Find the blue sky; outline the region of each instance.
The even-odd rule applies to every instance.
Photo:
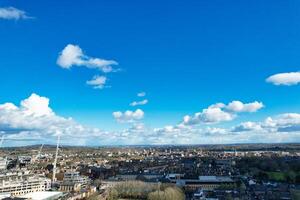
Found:
[[[229,129],[246,121],[260,122],[268,117],[289,113],[300,113],[300,102],[299,81],[292,84],[278,84],[265,81],[268,77],[282,73],[298,72],[300,64],[299,54],[300,50],[300,2],[295,0],[245,1],[229,0],[173,1],[80,1],[23,1],[1,0],[0,7],[6,9],[10,7],[26,12],[26,17],[8,19],[0,16],[0,103],[10,102],[18,106],[21,101],[27,98],[33,93],[50,100],[50,106],[56,115],[66,118],[71,117],[78,123],[87,126],[109,131],[121,131],[134,125],[142,123],[150,129],[163,127],[167,125],[177,126],[186,114],[191,116],[216,103],[222,102],[227,104],[235,100],[245,103],[260,102],[265,105],[254,112],[246,112],[220,123],[200,123],[200,128],[213,127]],[[96,58],[116,61],[115,72],[108,73],[75,64],[66,69],[57,64],[57,60],[69,43],[80,48],[87,57],[83,59]],[[128,123],[120,123],[112,117],[113,112],[130,110],[134,111],[140,108],[144,113],[143,119]],[[106,77],[105,87],[97,90],[85,83],[96,75]],[[128,105],[134,101],[139,101],[148,99],[147,105],[133,107]],[[137,92],[146,92],[146,97],[137,97]]]

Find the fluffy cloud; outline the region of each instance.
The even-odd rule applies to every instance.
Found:
[[[70,118],[66,118],[56,115],[49,106],[49,99],[38,95],[33,93],[30,97],[20,102],[20,106],[17,106],[12,103],[8,103],[0,104],[0,132],[7,135],[7,138],[12,138],[19,139],[23,137],[27,138],[31,138],[47,140],[58,135],[67,136],[69,141],[74,141],[74,138],[83,136],[86,140],[89,137],[98,137],[107,135],[109,133],[95,129],[86,127],[76,122]]]
[[[63,68],[69,69],[73,66],[83,66],[100,70],[106,73],[114,71],[113,70],[112,65],[116,65],[118,64],[116,61],[112,60],[107,60],[99,58],[96,58],[90,57],[84,54],[82,50],[79,46],[71,44],[68,44],[63,50],[60,54],[57,60],[57,64]]]
[[[206,127],[208,128],[204,129],[204,131],[203,131],[205,135],[213,136],[220,135],[228,134],[227,130],[222,128],[212,127]]]
[[[143,124],[138,122],[144,117],[144,112],[139,109],[134,111],[118,112],[114,112],[113,115],[118,122],[131,122],[131,127],[126,129],[115,131],[105,131],[95,128],[87,127],[78,123],[71,118],[67,118],[59,116],[49,107],[50,99],[40,96],[36,94],[32,94],[31,96],[21,101],[19,106],[9,102],[0,104],[0,133],[3,135],[14,144],[23,145],[38,143],[54,143],[57,135],[61,135],[63,144],[78,145],[82,145],[91,144],[95,145],[106,144],[204,144],[227,143],[269,142],[296,142],[300,141],[300,113],[286,113],[275,116],[269,117],[262,121],[258,122],[244,122],[231,128],[211,127],[206,127],[206,122],[199,126],[189,126],[182,123],[174,126],[170,125],[159,128],[148,128]],[[209,109],[228,112],[225,107],[220,104],[215,104],[208,108]],[[28,138],[34,138],[36,142],[30,142]],[[22,138],[25,141],[21,142]]]
[[[283,114],[276,116],[273,118],[270,117],[266,119],[262,125],[264,128],[275,129],[279,132],[286,132],[299,131],[300,121],[300,114],[296,113],[286,113],[284,114]]]
[[[59,116],[49,107],[50,99],[34,94],[34,93],[27,98],[21,101],[19,106],[9,102],[7,103],[0,104],[0,134],[5,136],[5,145],[26,145],[38,143],[55,143],[56,137],[57,135],[61,135],[63,144],[76,145],[81,145],[92,144],[96,145],[105,144],[129,144],[142,143],[145,141],[146,129],[142,123],[134,123],[143,118],[144,114],[142,110],[138,109],[135,111],[127,111],[123,113],[115,113],[117,120],[124,122],[133,122],[132,127],[124,130],[114,131],[104,131],[97,128],[91,128],[80,124],[71,118],[67,118]]]
[[[170,125],[166,126],[162,128],[155,128],[154,131],[157,135],[158,134],[163,137],[167,135],[167,136],[171,137],[174,135],[185,137],[194,136],[213,136],[222,135],[227,133],[229,132],[225,129],[215,127],[195,128],[187,126],[185,126],[181,124],[181,125],[172,126]]]
[[[283,113],[285,114],[281,114],[274,117],[269,117],[264,120],[265,121],[259,122],[245,122],[233,127],[232,131],[235,132],[239,132],[252,131],[264,133],[269,132],[277,133],[280,132],[298,132],[300,131],[299,126],[300,128],[300,114],[296,113]]]
[[[238,132],[253,131],[257,131],[262,129],[262,127],[258,124],[254,122],[244,122],[239,125],[235,126],[232,130],[234,132]]]
[[[57,64],[61,67],[67,69],[69,69],[74,66],[84,66],[91,69],[96,69],[102,71],[103,73],[107,73],[115,71],[112,66],[114,65],[118,65],[117,61],[111,60],[107,60],[99,58],[95,58],[85,55],[83,51],[79,46],[71,44],[68,44],[63,50],[60,54],[57,60]],[[101,76],[97,75],[92,78],[92,79],[85,82],[89,85],[93,86],[94,89],[103,89],[105,86],[107,80],[106,76]]]
[[[107,79],[105,76],[99,76],[97,75],[93,77],[93,79],[86,82],[87,84],[93,86],[94,89],[103,89],[105,86]]]
[[[21,108],[25,114],[37,116],[49,115],[53,115],[53,113],[50,107],[49,106],[49,99],[45,97],[42,97],[34,93],[30,96],[30,97],[22,101],[21,102]]]
[[[144,132],[145,130],[146,129],[144,124],[142,123],[138,123],[136,124],[132,124],[134,125],[130,128],[131,132]]]
[[[132,123],[137,121],[143,119],[144,116],[144,112],[140,109],[136,109],[138,110],[132,111],[128,110],[124,112],[119,111],[113,112],[113,116],[118,122],[125,123]]]
[[[145,92],[141,92],[137,94],[138,97],[142,97],[146,96],[146,93]]]
[[[5,131],[28,130],[37,130],[43,129],[52,122],[57,124],[68,120],[63,120],[55,115],[53,111],[49,107],[49,98],[41,97],[36,94],[32,94],[30,97],[22,101],[21,102],[19,107],[11,103],[0,104],[0,128]]]
[[[194,116],[190,116],[188,115],[184,116],[183,123],[186,125],[195,125],[203,123],[217,123],[226,121],[230,121],[234,119],[235,117],[236,116],[232,114],[224,111],[219,108],[214,107],[210,107],[206,109],[205,110],[204,108],[202,112],[195,113]]]
[[[30,18],[32,17],[27,16],[25,11],[17,9],[18,8],[10,7],[6,7],[4,8],[0,8],[0,19],[4,19],[9,20],[13,19],[14,20],[25,19]]]
[[[132,106],[137,106],[146,105],[148,102],[148,100],[146,99],[139,101],[134,101],[128,105]],[[146,95],[146,93],[145,92],[141,92],[136,95],[139,97],[145,97]]]
[[[279,73],[271,76],[266,79],[266,81],[275,85],[284,85],[288,86],[295,85],[300,83],[300,72],[290,72],[288,73]]]
[[[234,112],[255,112],[260,109],[264,107],[263,103],[262,102],[258,102],[256,101],[251,103],[247,103],[245,104],[240,101],[231,101],[226,107],[227,110]]]
[[[186,125],[193,125],[202,124],[217,123],[221,122],[230,121],[234,119],[237,115],[237,113],[244,112],[255,112],[260,109],[263,108],[263,104],[260,102],[255,101],[255,102],[250,103],[246,103],[246,104],[239,101],[233,101],[228,104],[228,105],[221,103],[214,104],[208,107],[207,109],[203,109],[202,112],[195,113],[193,116],[186,115],[183,119],[183,124]]]
[[[162,135],[167,134],[169,135],[170,133],[173,134],[183,132],[186,130],[190,129],[189,127],[181,126],[176,126],[168,125],[162,128],[155,128],[154,131],[157,135],[158,134]]]
[[[145,105],[149,102],[148,101],[146,98],[145,100],[139,101],[132,101],[134,102],[130,103],[130,106],[134,106]]]
[[[155,143],[168,144],[174,143],[191,144],[205,144],[228,143],[238,143],[261,142],[296,142],[300,141],[300,114],[296,113],[286,113],[275,116],[266,118],[264,121],[258,122],[244,122],[231,128],[209,127],[203,127],[187,126],[183,124],[175,126],[171,126],[169,125],[162,128],[158,128],[154,129],[151,136],[148,136],[148,138],[158,138]],[[184,141],[183,138],[187,138]]]

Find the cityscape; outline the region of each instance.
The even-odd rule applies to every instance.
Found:
[[[244,144],[242,145],[197,145],[179,146],[175,145],[157,146],[90,147],[81,147],[41,145],[13,148],[2,148],[1,173],[2,184],[0,190],[1,198],[6,199],[124,199],[246,199],[299,199],[299,183],[300,179],[299,168],[300,144]]]
[[[132,0],[127,1],[117,0],[47,0],[43,1],[25,0],[0,0],[0,200],[300,200],[300,37],[300,1],[294,0],[185,0],[154,0],[150,1]]]

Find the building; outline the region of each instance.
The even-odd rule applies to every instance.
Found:
[[[80,176],[79,172],[75,171],[68,171],[70,172],[65,172],[64,177],[59,189],[61,191],[69,192],[74,191],[79,191],[79,190],[88,186],[90,181],[88,177],[84,176]]]
[[[31,156],[18,156],[18,160],[20,165],[25,165],[23,166],[30,164],[31,162],[31,158],[32,160]]]
[[[118,174],[114,177],[118,180],[130,181],[135,180],[152,181],[156,181],[162,178],[163,176],[160,174],[143,173],[142,174],[138,173],[137,174],[133,173],[134,174]]]
[[[80,176],[79,172],[75,171],[71,171],[69,172],[65,172],[64,174],[63,183],[78,183],[82,185],[83,186],[84,186],[88,185],[90,180],[89,179],[88,177],[84,176]]]
[[[96,191],[96,187],[92,186],[90,187],[89,187],[85,189],[81,189],[81,190],[77,192],[71,193],[67,197],[68,200],[78,200],[85,199],[89,197],[95,193]]]
[[[43,191],[39,192],[29,193],[19,197],[19,198],[23,199],[34,200],[56,200],[63,196],[63,193],[62,192],[52,191]]]
[[[79,191],[81,189],[81,185],[80,183],[68,182],[62,182],[60,185],[60,186],[59,190],[65,192]]]
[[[176,185],[177,185],[186,189],[185,190],[191,191],[195,191],[200,189],[207,190],[213,190],[218,187],[222,185],[229,185],[234,184],[234,182],[230,177],[226,176],[199,176],[199,178],[197,179],[182,179],[176,180]]]
[[[28,193],[45,191],[50,189],[51,187],[51,180],[43,176],[32,174],[26,171],[21,171],[17,172],[10,172],[2,174],[0,174],[0,195],[6,194],[10,194],[12,196],[20,196],[24,195]]]
[[[0,158],[0,170],[6,170],[7,168],[7,159],[5,158]]]
[[[184,176],[184,174],[172,173],[167,175],[166,174],[166,178],[170,180],[171,181],[177,180],[183,178]]]

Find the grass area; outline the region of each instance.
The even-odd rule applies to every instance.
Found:
[[[269,179],[274,181],[283,182],[288,182],[295,183],[297,180],[297,176],[300,176],[300,172],[290,171],[286,171],[288,172],[263,172],[267,174],[268,178]]]
[[[278,181],[283,182],[281,181],[286,181],[287,173],[283,172],[265,172],[267,173],[269,178],[272,180]]]
[[[300,198],[300,190],[291,190],[292,198],[294,200],[299,200]]]

